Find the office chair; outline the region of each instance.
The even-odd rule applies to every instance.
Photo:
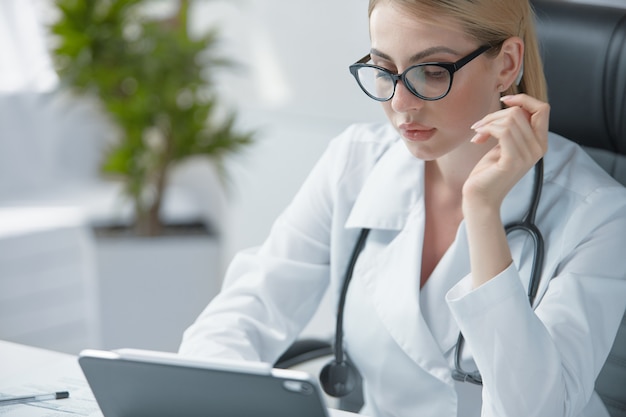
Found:
[[[550,130],[577,142],[608,172],[626,186],[626,9],[559,1],[532,0],[537,16],[537,29],[548,85],[549,100],[551,105]],[[625,314],[611,352],[596,382],[596,389],[613,417],[626,417],[626,318]],[[277,366],[290,366],[301,361],[331,355],[332,351],[328,342],[313,340],[302,340],[297,342],[279,359]],[[356,412],[362,405],[362,393],[358,390],[339,402],[340,408]]]
[[[621,9],[582,4],[537,0],[533,2],[537,16],[537,29],[542,51],[551,107],[550,130],[560,134],[582,145],[599,164],[622,184],[626,185],[626,5]],[[596,382],[596,390],[606,405],[612,417],[626,417],[626,318],[625,314],[610,354]]]

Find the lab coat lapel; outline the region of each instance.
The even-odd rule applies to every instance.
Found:
[[[438,264],[420,293],[420,306],[422,314],[443,354],[447,354],[456,344],[460,330],[450,311],[447,307],[445,297],[448,291],[464,277],[470,273],[470,265],[466,231],[464,222],[462,222],[457,231],[455,239]]]
[[[413,157],[407,150],[403,142],[399,141],[382,156],[364,184],[346,222],[348,228],[372,228],[368,240],[368,247],[359,260],[355,273],[363,282],[381,321],[393,339],[415,363],[447,384],[452,384],[449,369],[438,344],[421,314],[419,281],[424,230],[423,174],[424,162]]]
[[[421,267],[421,257],[423,238],[423,205],[419,205],[411,214],[404,229],[400,231],[394,239],[360,264],[357,271],[372,299],[376,312],[389,334],[408,356],[418,365],[445,383],[452,384],[449,369],[438,344],[423,317],[420,310],[419,274]],[[370,232],[370,239],[376,239],[376,230]]]
[[[393,230],[401,230],[404,226],[408,216],[415,206],[422,203],[423,193],[423,180],[424,162],[411,155],[402,141],[398,141],[383,155],[375,166],[362,187],[345,224],[346,228],[363,228]]]

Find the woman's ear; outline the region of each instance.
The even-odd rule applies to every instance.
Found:
[[[524,44],[522,39],[518,37],[511,37],[503,42],[499,55],[500,69],[498,76],[498,85],[502,85],[505,91],[509,89],[512,85],[517,85],[520,83],[523,72],[523,68],[524,64],[523,60],[524,52]]]

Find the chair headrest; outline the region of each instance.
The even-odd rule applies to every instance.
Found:
[[[586,4],[535,0],[533,4],[537,19],[536,25],[548,86],[548,92],[551,108],[550,129],[584,146],[606,149],[621,154],[626,154],[626,9]]]

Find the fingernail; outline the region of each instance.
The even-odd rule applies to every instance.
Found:
[[[473,143],[476,143],[481,135],[479,134],[481,133],[476,133],[471,139],[470,141]]]
[[[499,98],[501,99],[499,100],[504,101],[508,100],[513,97],[510,95],[506,95]]]
[[[478,120],[480,121],[475,122],[470,128],[474,130],[477,128],[478,128],[483,125],[483,121],[482,120]]]

